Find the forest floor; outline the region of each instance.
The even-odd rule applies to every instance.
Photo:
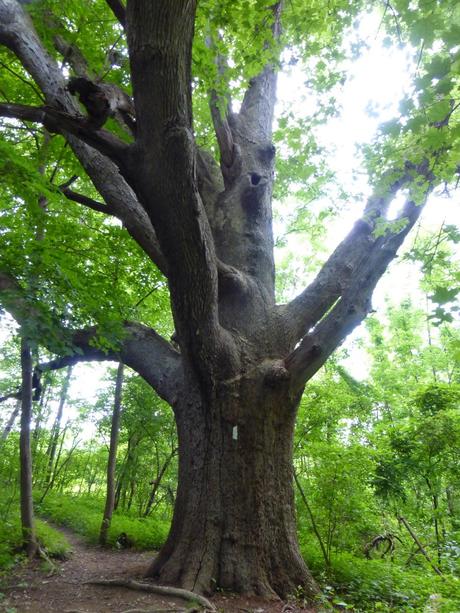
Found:
[[[128,549],[124,550],[105,549],[85,543],[83,539],[68,529],[58,527],[71,544],[72,552],[68,560],[55,562],[56,568],[52,575],[48,569],[44,569],[44,563],[38,560],[16,569],[7,576],[0,587],[3,597],[0,601],[0,613],[117,613],[138,612],[153,613],[157,611],[190,611],[191,604],[179,599],[131,590],[124,587],[92,585],[85,582],[106,579],[115,579],[144,581],[143,576],[155,552],[140,552]],[[297,605],[278,602],[270,602],[260,599],[220,594],[210,599],[219,613],[313,613],[314,609],[307,609]]]

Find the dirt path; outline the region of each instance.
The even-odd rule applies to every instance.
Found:
[[[108,550],[88,545],[77,535],[65,528],[58,528],[66,537],[72,545],[72,554],[68,560],[57,563],[57,572],[48,577],[41,561],[35,562],[10,574],[0,589],[4,596],[0,601],[0,613],[120,613],[132,610],[150,612],[162,610],[181,611],[192,605],[182,600],[134,591],[121,587],[88,585],[83,582],[101,579],[127,579],[142,580],[143,575],[154,554],[153,552],[138,552],[131,550]],[[211,599],[219,613],[313,613],[312,609],[286,606],[285,603],[269,602],[260,599],[219,595]]]

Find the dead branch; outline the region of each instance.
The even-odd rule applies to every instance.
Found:
[[[407,530],[417,546],[435,572],[441,577],[444,578],[441,571],[433,562],[415,533],[407,521],[403,516],[399,516],[398,520]]]
[[[401,539],[396,535],[387,532],[376,536],[370,542],[365,545],[364,550],[365,557],[370,560],[371,558],[370,554],[373,549],[378,550],[383,543],[387,543],[387,548],[381,553],[381,558],[385,557],[388,552],[392,555],[395,549],[395,539],[402,543]]]
[[[140,591],[144,591],[183,599],[190,602],[198,603],[207,610],[212,611],[216,611],[214,606],[207,598],[188,590],[166,586],[160,586],[152,584],[143,583],[131,580],[115,579],[104,580],[98,580],[88,581],[84,584],[108,586],[117,586]]]

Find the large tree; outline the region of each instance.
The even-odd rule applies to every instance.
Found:
[[[403,118],[386,126],[380,143],[368,156],[374,190],[360,218],[305,290],[288,304],[276,304],[272,208],[276,151],[272,140],[277,77],[284,48],[310,68],[310,84],[326,91],[334,83],[333,62],[339,60],[343,35],[365,3],[261,0],[229,1],[161,0],[108,0],[94,3],[0,0],[0,41],[6,48],[1,61],[10,90],[1,92],[0,116],[6,117],[2,152],[10,151],[3,166],[16,182],[2,191],[6,232],[1,237],[0,302],[21,324],[23,333],[62,353],[47,366],[54,369],[85,359],[118,359],[141,375],[174,410],[179,440],[179,485],[170,535],[148,572],[160,582],[204,592],[219,588],[264,595],[293,593],[300,585],[310,596],[318,590],[299,552],[294,515],[291,455],[296,412],[305,384],[371,308],[371,293],[419,216],[427,196],[439,182],[451,180],[457,169],[458,136],[455,114],[458,83],[457,37],[460,19],[454,2],[418,2],[395,1],[382,16],[391,37],[402,40],[412,30],[412,43],[419,46],[418,80],[402,111]],[[171,342],[141,321],[106,319],[98,326],[98,301],[113,311],[121,297],[120,274],[109,275],[115,250],[124,250],[116,264],[140,283],[161,285],[158,269],[167,281],[175,333]],[[100,283],[115,284],[110,302],[83,292],[97,266],[102,269]],[[12,237],[28,199],[28,256],[24,256]],[[61,264],[59,279],[53,269],[62,243],[72,255],[74,270]],[[91,326],[70,329],[77,320],[79,291]],[[406,199],[396,220],[388,221],[388,206],[399,193]],[[40,173],[30,182],[30,149],[35,139]],[[73,154],[81,189],[74,191],[75,177],[63,176]],[[70,206],[91,208],[92,221]],[[120,219],[123,225],[101,221],[101,214]],[[241,98],[238,112],[232,110],[231,94]],[[98,250],[89,248],[90,233],[98,237]],[[110,341],[106,340],[111,323],[119,326]],[[101,253],[104,236],[110,245]],[[320,121],[322,107],[311,120]],[[65,225],[64,215],[75,216]]]

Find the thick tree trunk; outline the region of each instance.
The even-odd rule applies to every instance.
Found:
[[[255,594],[267,597],[291,595],[301,586],[309,597],[317,592],[316,586],[300,554],[297,541],[292,480],[292,443],[296,406],[285,394],[257,383],[252,377],[232,389],[221,389],[207,406],[193,392],[176,411],[179,441],[179,483],[172,527],[167,542],[149,570],[149,575],[157,578],[161,583],[179,585],[199,592],[208,593],[219,587],[242,593]]]

